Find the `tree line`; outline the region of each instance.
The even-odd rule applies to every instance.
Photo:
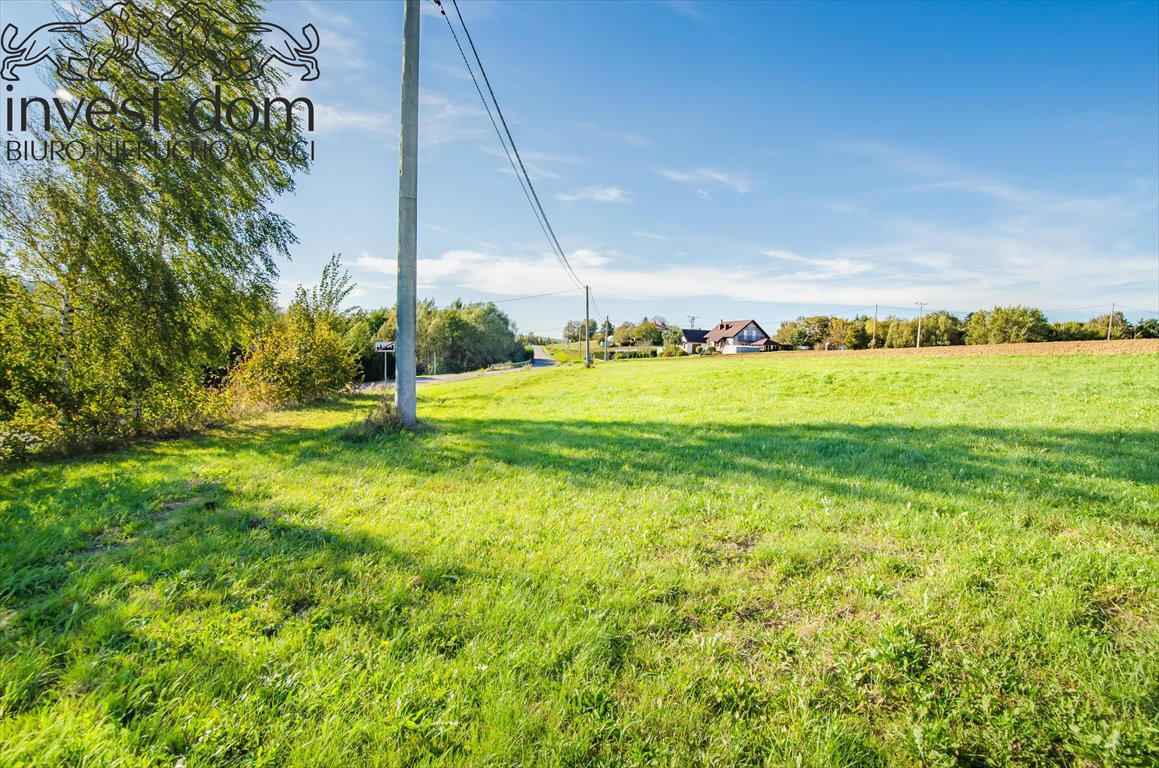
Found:
[[[418,302],[416,309],[416,352],[417,372],[421,375],[437,373],[454,373],[481,369],[498,363],[526,361],[533,353],[519,337],[516,326],[507,315],[490,302],[463,303],[459,298],[440,309],[431,298]],[[373,342],[395,340],[397,324],[395,308],[391,307],[366,312],[356,311],[346,339],[359,356],[366,380],[373,381],[383,379],[381,353],[373,353]]]
[[[297,153],[261,158],[231,152],[224,156],[142,152],[112,158],[59,156],[50,161],[0,164],[0,459],[84,447],[134,436],[178,433],[236,413],[239,409],[302,402],[324,397],[362,378],[366,364],[381,360],[369,347],[374,338],[393,339],[393,310],[343,309],[354,286],[335,255],[313,289],[299,287],[285,309],[276,304],[277,265],[297,242],[291,223],[271,209],[271,200],[294,190],[296,175],[309,170],[309,159]],[[139,51],[167,72],[185,60],[208,62],[185,77],[168,82],[150,138],[163,145],[195,139],[206,144],[233,139],[229,127],[212,122],[193,131],[184,112],[214,75],[211,52],[237,48],[237,29],[258,29],[262,6],[250,0],[218,0],[214,10],[237,23],[231,30],[208,25],[196,41],[178,39],[159,29]],[[491,305],[456,303],[441,310],[428,300],[419,306],[418,370],[462,370],[525,355],[506,316]],[[63,82],[51,66],[40,73],[46,87],[66,89],[77,104],[115,99],[148,102],[154,85],[112,58],[97,78]],[[272,65],[249,78],[217,82],[223,102],[256,103],[278,96],[286,76]],[[30,124],[27,137],[37,142],[79,142],[94,145],[111,138],[81,119],[65,129],[56,122]],[[245,134],[249,142],[291,147],[309,137],[296,112],[287,121],[259,122]],[[157,12],[168,16],[183,6],[183,0],[155,0]],[[78,11],[103,9],[97,0],[79,0]],[[98,45],[117,48],[110,31]],[[196,57],[188,46],[204,46],[206,57]]]
[[[270,294],[252,296],[246,313],[239,314],[228,343],[212,349],[192,333],[188,339],[203,345],[180,351],[160,342],[175,331],[162,329],[153,334],[134,334],[135,328],[99,305],[66,315],[52,301],[52,286],[18,279],[6,269],[0,272],[0,460],[88,447],[139,435],[176,434],[247,411],[304,403],[326,398],[362,381],[383,379],[383,354],[373,352],[374,340],[394,340],[396,325],[395,307],[372,310],[342,307],[355,287],[336,253],[324,267],[319,284],[308,290],[299,285],[285,310],[278,307]],[[453,302],[442,309],[429,299],[417,304],[417,351],[418,373],[451,373],[531,358],[531,350],[517,341],[515,324],[493,304]],[[102,341],[69,349],[78,339]],[[67,336],[60,326],[66,319],[70,327]]]
[[[625,321],[615,327],[607,320],[599,322],[593,319],[588,321],[588,333],[593,344],[603,344],[606,338],[610,346],[653,346],[663,344],[663,333],[668,330],[668,322],[662,316],[644,317],[640,322]],[[564,325],[563,336],[565,342],[584,341],[584,320],[570,320]]]
[[[1017,305],[972,312],[962,318],[945,311],[934,311],[920,318],[921,346],[940,346],[1107,339],[1109,330],[1111,339],[1159,338],[1159,320],[1149,319],[1133,324],[1120,312],[1092,317],[1084,322],[1050,322],[1039,308]],[[783,322],[774,335],[774,341],[796,348],[842,348],[851,349],[916,347],[918,338],[919,318],[903,318],[891,315],[878,321],[864,314],[850,319],[820,315]]]
[[[0,179],[0,456],[35,452],[47,446],[144,433],[178,432],[220,411],[218,394],[205,383],[236,361],[276,319],[272,310],[278,259],[287,258],[295,239],[290,223],[271,209],[271,200],[294,189],[296,175],[308,169],[308,159],[292,155],[259,160],[231,154],[225,158],[141,152],[110,158],[59,156],[48,162],[3,163]],[[193,135],[184,114],[211,72],[167,82],[152,140],[162,143],[193,140],[229,142],[229,129],[214,124]],[[47,88],[65,87],[76,103],[131,99],[145,104],[154,85],[111,59],[101,77],[61,83],[52,67],[40,72]],[[222,100],[246,99],[253,103],[276,96],[284,76],[272,66],[249,79],[220,82]],[[110,139],[83,120],[66,129],[57,124],[28,126],[33,141],[99,143]],[[186,41],[155,33],[140,52],[170,69],[190,54]],[[287,147],[305,136],[296,115],[293,120],[254,126],[247,139]],[[220,0],[214,8],[244,28],[257,27],[262,8],[247,0]],[[212,51],[238,45],[230,30],[206,28],[200,43]],[[158,12],[176,12],[181,2],[158,0]],[[95,11],[104,5],[84,0],[79,7]],[[118,47],[109,33],[99,45]]]

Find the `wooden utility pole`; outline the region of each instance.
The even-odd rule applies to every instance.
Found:
[[[417,179],[420,0],[405,0],[400,140],[400,159],[398,227],[396,371],[395,404],[402,423],[410,426],[417,422],[416,407],[417,202]]]
[[[872,338],[872,342],[871,347],[876,348],[877,347],[876,338],[876,334],[878,319],[878,306],[879,305],[875,304],[874,320]]]
[[[590,367],[592,363],[590,348],[590,286],[585,286],[585,317],[584,330],[585,352],[584,356],[585,366]]]
[[[604,330],[604,361],[608,362],[608,355],[609,337],[611,329],[610,322],[610,316],[606,316]]]
[[[1115,304],[1116,303],[1112,302],[1110,316],[1109,314],[1108,322],[1107,341],[1110,341],[1112,332],[1113,322],[1115,311]]]
[[[924,307],[927,303],[925,302],[915,302],[919,307],[919,315],[917,333],[916,347],[921,348],[921,336],[922,318]]]

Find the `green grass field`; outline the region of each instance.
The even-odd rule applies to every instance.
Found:
[[[823,766],[1157,765],[1159,756],[1159,362],[1155,356],[848,358],[771,355],[560,368],[420,388],[421,432],[354,443],[343,428],[370,408],[369,397],[281,413],[203,437],[159,443],[96,458],[9,468],[0,479],[0,766],[725,765]]]
[[[568,344],[560,343],[551,344],[544,347],[546,353],[557,362],[566,364],[575,363],[582,364],[584,359],[584,346],[582,342],[572,342]],[[596,356],[596,348],[593,344],[593,356]]]

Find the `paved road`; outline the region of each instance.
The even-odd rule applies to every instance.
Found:
[[[538,368],[552,366],[558,363],[547,354],[543,346],[539,345],[533,345],[533,363],[532,367]]]
[[[557,362],[548,355],[542,346],[534,345],[533,349],[534,355],[530,366],[494,370],[476,371],[454,374],[425,375],[416,377],[416,384],[420,385],[452,381],[483,376],[491,376],[507,374],[532,369],[540,369],[557,365]],[[393,389],[394,381],[384,382],[371,382],[360,385],[357,389],[362,392],[377,389]]]

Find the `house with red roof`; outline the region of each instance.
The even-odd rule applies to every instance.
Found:
[[[706,344],[725,354],[772,351],[781,349],[782,345],[772,340],[769,334],[753,319],[742,319],[744,320],[722,321],[705,335]]]

